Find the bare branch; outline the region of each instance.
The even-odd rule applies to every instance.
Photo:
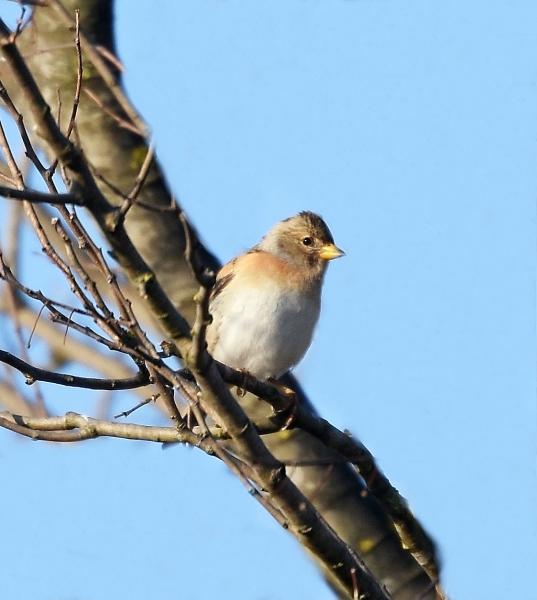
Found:
[[[6,198],[14,200],[25,200],[32,203],[58,204],[70,204],[82,206],[84,205],[84,200],[71,193],[61,194],[50,194],[28,189],[19,190],[0,185],[0,195]]]
[[[37,381],[43,381],[69,387],[73,387],[98,390],[126,390],[133,389],[144,386],[152,382],[147,371],[144,367],[140,367],[140,371],[137,375],[127,379],[106,379],[90,378],[53,372],[33,366],[4,350],[0,350],[0,360],[21,372],[26,377],[26,384],[30,385]]]
[[[102,102],[98,96],[90,90],[84,87],[84,92],[90,100],[94,102],[96,106],[109,116],[116,122],[118,126],[123,128],[137,135],[141,135],[139,129],[134,125],[114,112]]]
[[[30,438],[37,440],[64,442],[75,442],[104,436],[161,443],[168,442],[182,442],[201,448],[209,454],[213,454],[210,444],[190,431],[169,427],[161,427],[119,423],[98,420],[87,416],[71,412],[62,417],[37,418],[21,416],[3,412],[0,416],[0,426]]]
[[[80,12],[77,8],[75,11],[75,45],[77,57],[77,77],[72,109],[66,134],[69,139],[73,130],[80,101],[80,95],[82,87],[83,73],[83,65],[80,38]],[[60,119],[58,119],[58,123],[60,123]]]
[[[158,398],[160,394],[154,394],[153,396],[144,399],[137,404],[137,405],[130,409],[122,412],[114,416],[114,420],[122,417],[127,417],[140,408],[152,402],[155,402]]]

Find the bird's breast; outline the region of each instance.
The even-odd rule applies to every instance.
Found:
[[[259,285],[258,280],[255,285],[230,286],[211,306],[214,321],[209,328],[207,337],[210,351],[216,359],[235,368],[245,369],[260,379],[280,376],[299,362],[309,347],[320,312],[320,289],[305,293],[292,287],[283,291],[269,281],[264,285]]]

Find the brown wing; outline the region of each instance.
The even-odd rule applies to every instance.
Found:
[[[231,272],[226,275],[222,276],[218,276],[214,286],[211,291],[211,295],[210,300],[212,302],[220,295],[222,291],[229,283],[234,277],[234,273]]]

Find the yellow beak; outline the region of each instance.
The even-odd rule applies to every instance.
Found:
[[[326,260],[332,260],[344,256],[346,252],[344,252],[332,243],[324,245],[321,249],[319,253],[320,258]]]

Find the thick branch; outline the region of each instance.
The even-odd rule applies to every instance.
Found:
[[[254,394],[271,405],[274,410],[274,416],[270,419],[276,432],[285,429],[299,429],[305,431],[339,454],[344,459],[354,465],[367,484],[369,489],[393,520],[400,532],[404,542],[413,552],[420,555],[422,561],[432,572],[438,574],[434,558],[435,552],[434,544],[414,516],[405,500],[378,467],[372,454],[363,444],[351,437],[349,433],[344,433],[300,403],[290,403],[288,398],[273,385],[263,382],[218,362],[214,361],[224,381]],[[324,464],[331,464],[329,457]],[[296,464],[301,465],[300,460]]]

